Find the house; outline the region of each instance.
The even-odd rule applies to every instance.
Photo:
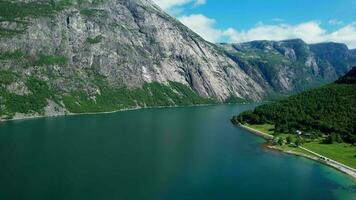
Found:
[[[297,129],[294,133],[297,135],[300,135],[298,136],[302,135],[302,131],[298,130]]]

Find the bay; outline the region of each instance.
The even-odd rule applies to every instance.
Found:
[[[231,124],[229,119],[240,112],[254,108],[256,104],[246,105],[227,105],[196,107],[147,109],[106,114],[71,116],[7,122],[0,124],[0,199],[9,200],[63,200],[115,200],[145,200],[234,199],[272,199],[276,200],[311,199],[356,199],[356,187],[355,180],[331,168],[307,159],[275,152],[262,148],[264,140]]]

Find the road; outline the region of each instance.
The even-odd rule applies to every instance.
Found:
[[[336,161],[326,157],[322,155],[312,151],[304,147],[300,146],[298,147],[310,153],[311,154],[317,156],[315,157],[304,155],[304,156],[309,158],[326,164],[334,168],[351,176],[354,178],[356,178],[356,169],[353,168],[345,165]],[[256,134],[268,140],[272,139],[275,137],[271,135],[255,129],[249,127],[241,124],[239,124],[239,126]]]
[[[318,160],[327,164],[341,171],[350,175],[355,178],[356,178],[356,170],[351,167],[345,165],[329,158],[317,153],[310,150],[301,146],[298,147],[318,157]]]

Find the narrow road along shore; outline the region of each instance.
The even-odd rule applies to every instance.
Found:
[[[326,164],[331,166],[355,178],[356,178],[356,169],[353,168],[345,165],[329,158],[319,154],[301,146],[299,148],[303,149],[303,150],[308,152],[318,157],[318,161],[319,161]]]
[[[239,126],[250,131],[251,132],[255,133],[255,134],[264,138],[268,140],[272,139],[275,137],[271,135],[255,129],[249,127],[241,124],[239,124]]]
[[[314,160],[327,165],[336,169],[354,178],[356,178],[356,169],[353,168],[345,165],[336,161],[319,154],[308,149],[303,147],[299,146],[299,148],[312,154],[316,156],[314,157],[301,153],[297,153],[289,151],[285,153],[291,154],[298,155],[296,156],[301,156]],[[252,128],[241,124],[238,125],[238,126],[268,140],[270,140],[274,138],[274,136]],[[270,147],[274,150],[276,148]]]

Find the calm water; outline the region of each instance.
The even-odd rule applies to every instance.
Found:
[[[229,118],[236,113],[255,107],[253,105],[225,105],[221,106],[182,108],[152,109],[124,112],[112,114],[77,116],[21,121],[0,124],[0,200],[57,200],[176,200],[202,199],[206,200],[271,199],[276,200],[311,199],[315,200],[342,199],[356,199],[356,184],[352,179],[330,168],[306,159],[273,152],[259,148],[264,140],[236,127],[229,122]]]

